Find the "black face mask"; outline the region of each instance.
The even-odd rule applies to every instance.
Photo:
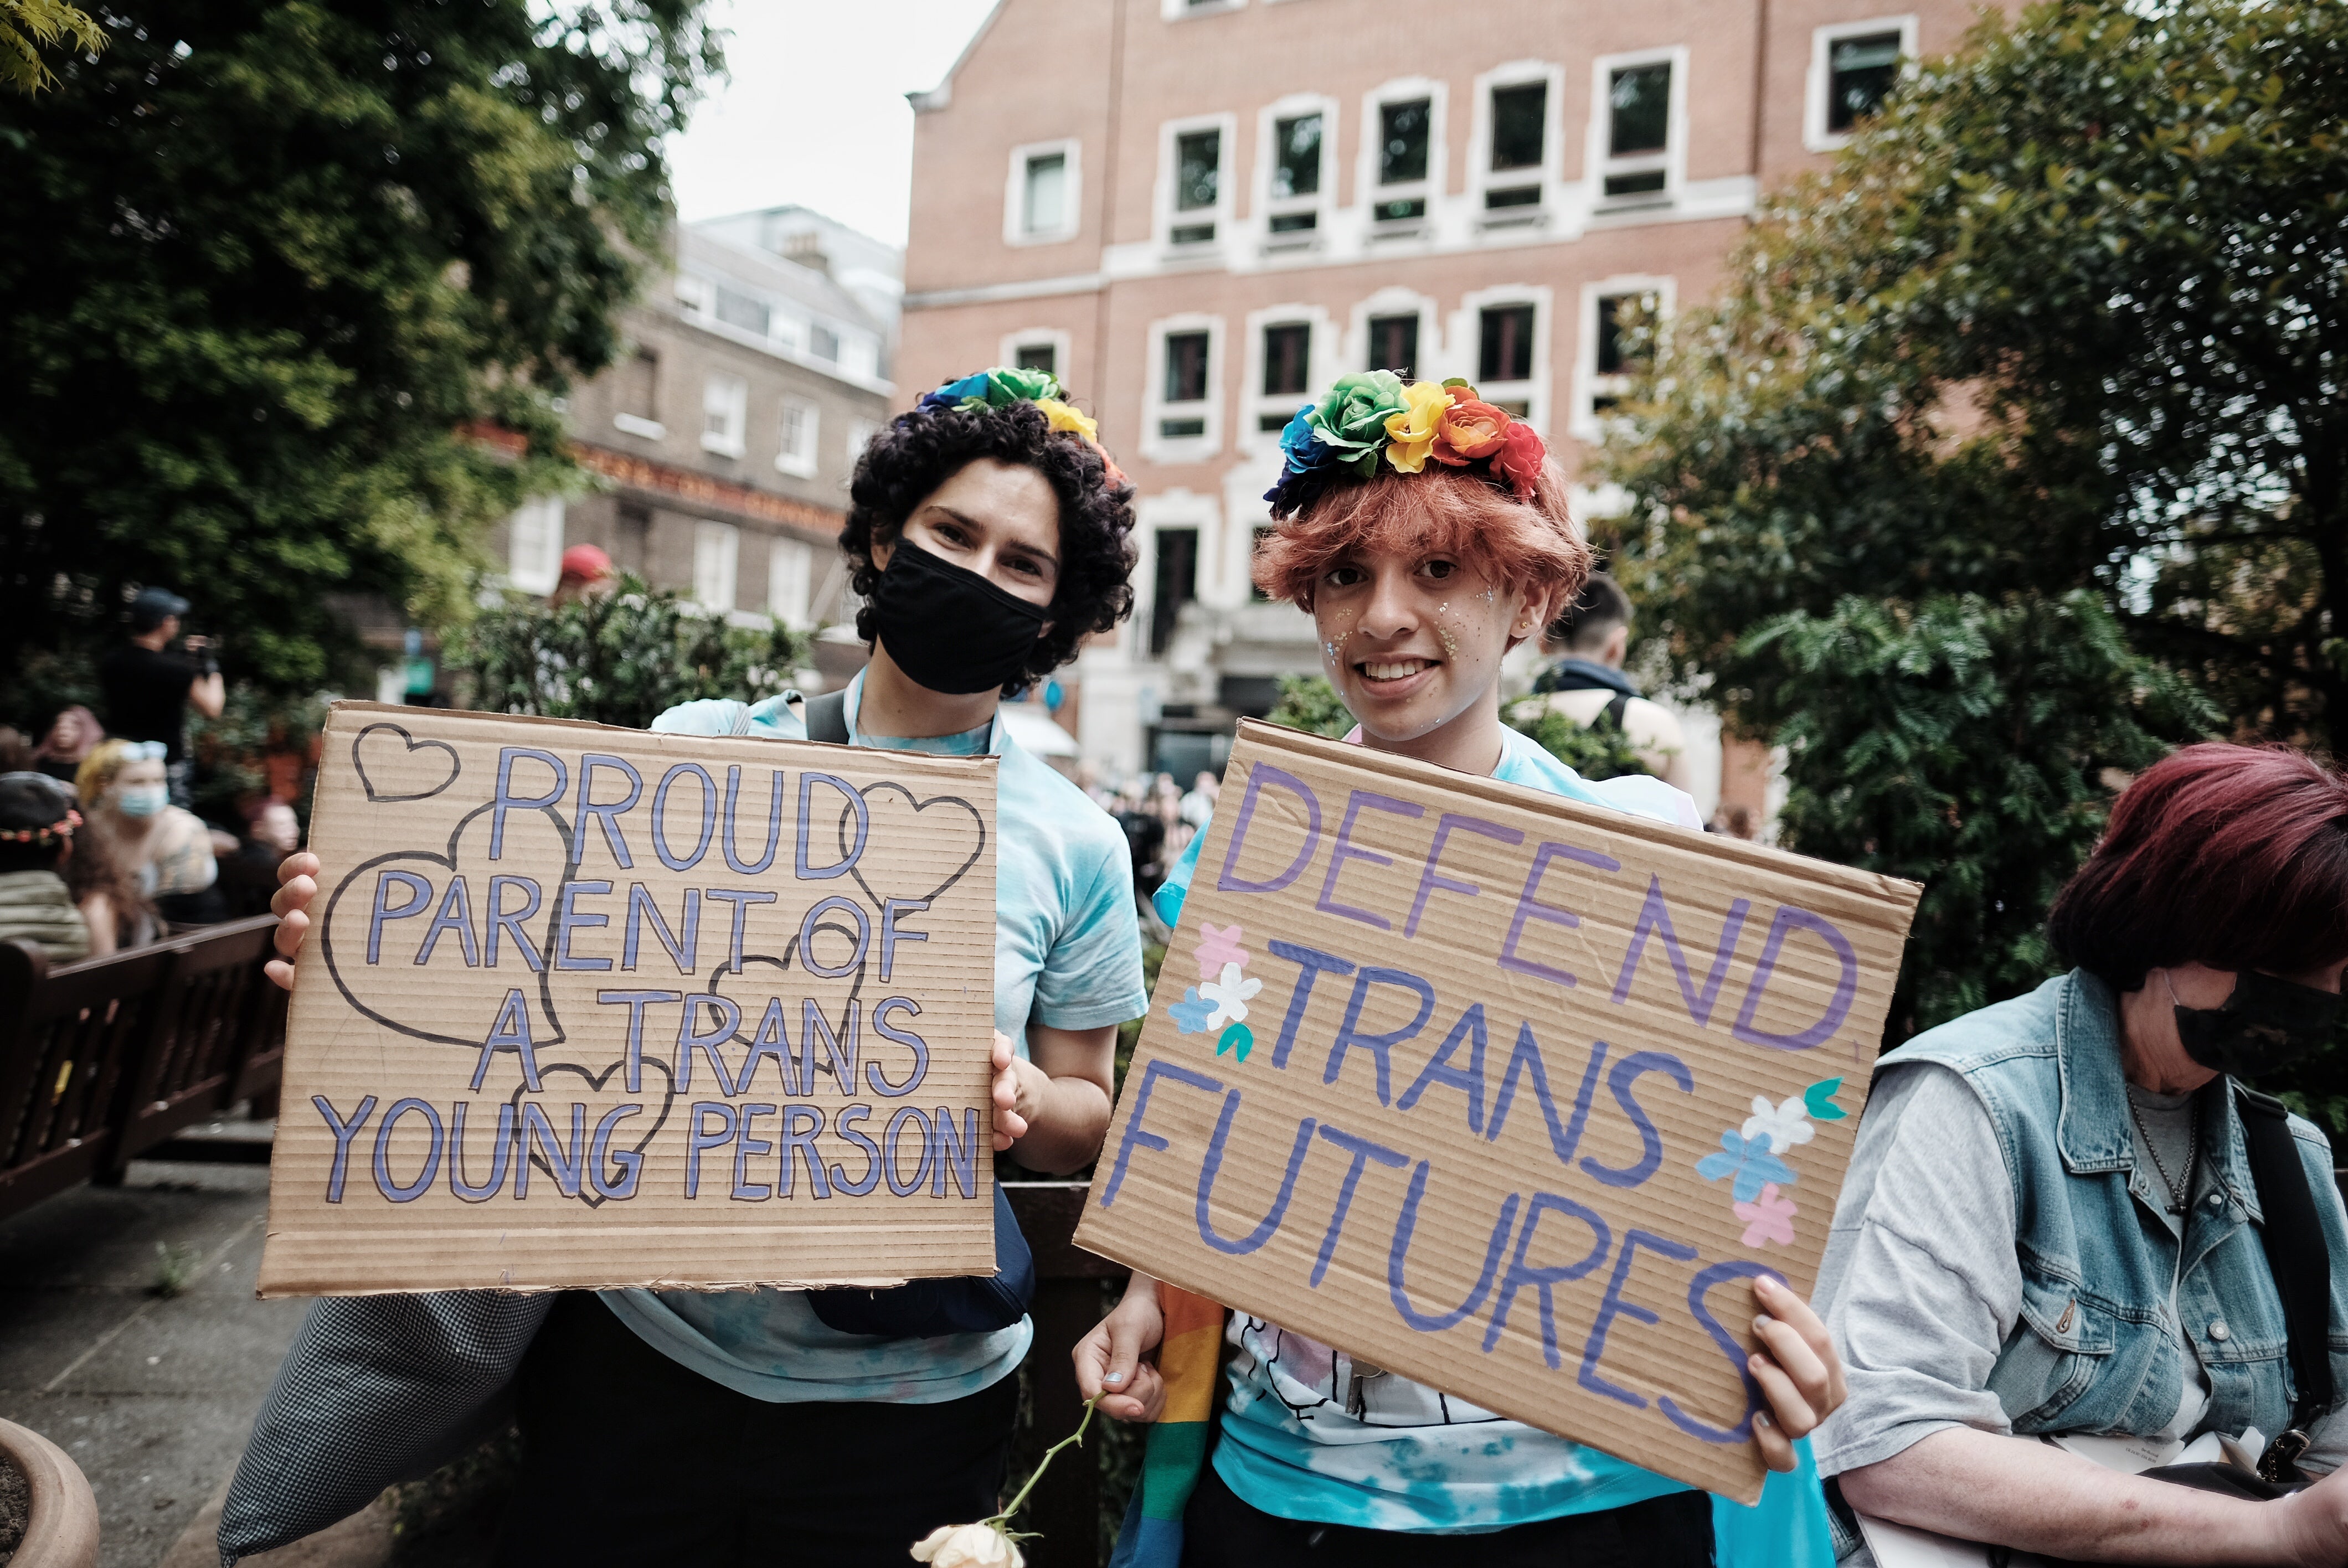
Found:
[[[2240,971],[2234,990],[2221,1008],[2173,1007],[2180,1039],[2188,1056],[2201,1066],[2238,1077],[2256,1077],[2288,1065],[2324,1044],[2337,1022],[2344,1001],[2342,996],[2250,970]]]
[[[920,686],[948,694],[969,694],[1000,687],[1019,679],[1049,619],[1048,610],[1021,599],[982,576],[942,559],[901,537],[872,595],[875,636],[899,668]]]

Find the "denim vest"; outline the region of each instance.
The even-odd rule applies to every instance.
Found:
[[[2120,1057],[2117,1005],[2111,988],[2082,969],[1943,1025],[1887,1054],[1883,1065],[1930,1061],[1957,1071],[1988,1111],[2011,1179],[2023,1292],[2022,1315],[1987,1378],[2017,1433],[2152,1434],[2175,1417],[2184,1369],[2168,1317],[2172,1277],[2178,1316],[2210,1380],[2211,1402],[2202,1425],[2230,1433],[2252,1425],[2271,1438],[2291,1425],[2291,1388],[2284,1317],[2256,1227],[2263,1223],[2229,1079],[2220,1078],[2200,1091],[2202,1174],[2183,1225],[2184,1271],[2176,1273],[2179,1244],[2160,1217],[2168,1195],[2138,1170]],[[2331,1262],[2330,1351],[2335,1389],[2348,1391],[2348,1244],[2327,1141],[2310,1122],[2290,1121],[2317,1204]]]

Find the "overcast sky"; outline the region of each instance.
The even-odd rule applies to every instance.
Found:
[[[784,203],[805,205],[893,244],[905,242],[913,116],[903,94],[935,87],[989,11],[994,0],[716,0],[711,20],[732,33],[727,50],[731,78],[699,107],[687,129],[669,149],[680,216],[689,220]]]

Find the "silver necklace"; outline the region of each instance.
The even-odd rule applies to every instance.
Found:
[[[2199,1109],[2198,1099],[2191,1104],[2189,1113],[2189,1139],[2182,1187],[2169,1176],[2156,1143],[2147,1130],[2134,1098],[2129,1096],[2128,1109],[2144,1147],[2149,1154],[2171,1197],[2166,1211],[2171,1214],[2184,1214],[2189,1198],[2198,1159],[2199,1122]]]

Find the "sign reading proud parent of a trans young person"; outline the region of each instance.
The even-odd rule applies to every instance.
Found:
[[[509,1288],[850,1283],[994,1272],[989,1052],[994,997],[994,762],[752,739],[664,735],[574,723],[343,703],[328,718],[311,832],[323,871],[293,999],[262,1286],[263,1295]]]
[[[1530,1423],[1720,1494],[1753,1501],[1764,1477],[1749,1421],[1761,1399],[1746,1372],[1758,1273],[1812,1288],[1919,890],[1910,885],[1292,732],[1244,724],[1094,1181],[1079,1244],[1348,1354],[1362,1418],[1375,1422],[1375,1368],[1391,1369],[1446,1391],[1451,1419],[1493,1412]]]

